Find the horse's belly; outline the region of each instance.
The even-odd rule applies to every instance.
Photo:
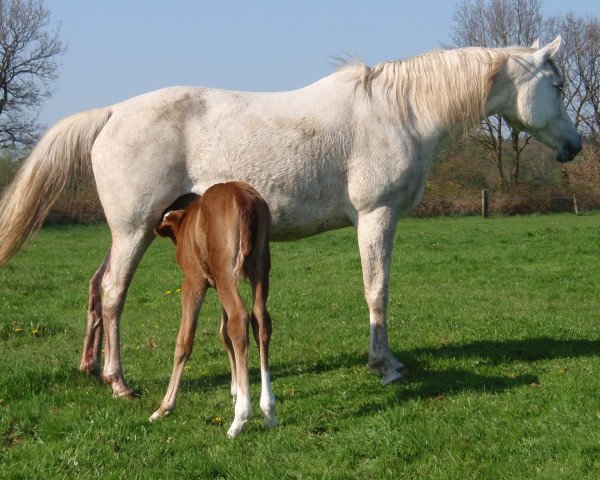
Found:
[[[298,168],[299,162],[281,166],[281,161],[277,162],[277,158],[287,158],[282,154],[270,162],[267,156],[262,159],[261,168],[257,170],[252,164],[249,168],[242,164],[237,167],[205,169],[194,176],[198,178],[192,191],[200,195],[212,184],[236,180],[247,182],[261,194],[269,205],[272,220],[271,229],[271,239],[281,241],[298,239],[351,225],[351,210],[349,206],[345,183],[331,180],[343,177],[337,172],[332,172],[333,166],[318,169],[308,162],[302,170]]]
[[[351,225],[350,219],[344,213],[328,205],[310,201],[299,202],[283,201],[280,199],[266,199],[270,206],[272,220],[271,231],[271,239],[277,241],[284,241],[298,239],[306,237],[330,230],[338,229]]]

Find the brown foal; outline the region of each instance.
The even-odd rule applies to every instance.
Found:
[[[192,351],[199,311],[209,286],[216,288],[222,307],[221,340],[227,352],[231,367],[231,391],[235,404],[235,417],[227,436],[236,437],[252,414],[249,390],[247,351],[248,345],[248,325],[250,321],[259,351],[261,367],[261,393],[260,404],[266,426],[276,426],[275,401],[270,382],[268,351],[272,328],[271,319],[266,307],[269,285],[270,258],[269,245],[270,212],[267,203],[252,187],[242,182],[230,182],[211,186],[200,198],[183,210],[173,210],[164,215],[161,225],[155,230],[158,235],[172,238],[176,246],[176,257],[184,275],[182,291],[182,318],[175,351],[173,371],[166,394],[158,410],[150,417],[152,421],[173,412],[184,366]],[[238,291],[237,281],[245,278],[250,281],[253,295],[253,313],[249,316]]]

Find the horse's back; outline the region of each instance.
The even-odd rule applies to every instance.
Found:
[[[241,179],[255,187],[268,202],[273,216],[273,229],[279,238],[297,238],[349,224],[341,206],[346,197],[344,154],[350,149],[345,134],[350,124],[348,111],[341,111],[345,96],[336,89],[335,78],[330,78],[298,91],[265,93],[240,92],[194,87],[172,87],[136,97],[112,106],[113,115],[95,142],[92,154],[92,161],[99,194],[110,224],[128,226],[132,221],[152,227],[160,220],[162,212],[179,197],[191,192],[201,195],[213,184]],[[324,108],[323,99],[329,99],[333,108]]]

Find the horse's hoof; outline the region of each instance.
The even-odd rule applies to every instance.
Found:
[[[128,388],[120,390],[114,390],[113,393],[113,398],[126,399],[128,400],[135,399],[139,396],[132,390],[133,389]]]
[[[79,371],[86,375],[100,379],[101,375],[101,372],[99,367],[95,365],[91,364],[80,364],[79,369]]]
[[[391,383],[397,383],[404,382],[405,380],[403,375],[397,370],[392,370],[383,377],[380,381],[382,385],[387,385]]]
[[[390,367],[395,370],[401,371],[406,369],[405,365],[401,362],[394,356],[392,356],[389,360]]]

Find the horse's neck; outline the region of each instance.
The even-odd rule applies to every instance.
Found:
[[[514,84],[505,79],[503,75],[501,74],[495,78],[486,101],[485,108],[485,114],[482,119],[496,114],[503,115],[511,112],[510,111],[516,94]]]
[[[375,96],[390,106],[390,111],[396,111],[399,122],[403,123],[422,141],[444,144],[478,124],[480,120],[500,110],[507,99],[502,83],[502,75],[498,82],[495,78],[503,63],[502,57],[493,55],[490,50],[479,49],[472,51],[458,50],[454,51],[438,52],[404,61],[382,64],[373,69],[376,73],[370,85]],[[495,90],[489,91],[490,79],[494,78],[492,87],[496,86]]]

